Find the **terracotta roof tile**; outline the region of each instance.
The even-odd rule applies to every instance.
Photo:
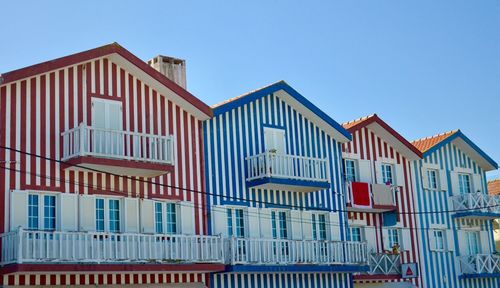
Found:
[[[496,179],[498,180],[493,180],[488,182],[488,193],[491,195],[500,195],[500,179]]]
[[[458,129],[436,135],[412,141],[411,143],[419,150],[423,153],[424,153],[433,147],[459,131]]]
[[[345,129],[349,129],[361,123],[370,119],[375,116],[376,116],[376,114],[373,114],[366,116],[350,121],[343,123],[342,125]]]

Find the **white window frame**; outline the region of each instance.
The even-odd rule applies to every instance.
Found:
[[[120,109],[120,113],[119,117],[120,129],[118,130],[123,130],[123,102],[121,101],[108,99],[104,99],[96,97],[92,97],[91,102],[91,118],[92,116],[91,123],[92,127],[96,124],[95,122],[97,118],[95,115],[94,104],[95,102],[99,102],[104,104],[105,106],[105,113],[104,117],[106,126],[108,126],[110,122],[110,118],[111,116],[109,110],[110,112],[109,106],[114,105],[118,105]],[[104,129],[112,129],[109,127],[104,127]]]
[[[359,177],[358,176],[357,161],[356,159],[352,159],[346,158],[345,160],[344,158],[345,173],[345,177],[346,181],[353,182],[354,182],[358,181]],[[348,176],[349,175],[348,171],[348,167],[347,163],[350,162],[353,164],[352,170],[353,168],[354,175],[353,173],[354,178],[350,180]]]
[[[325,240],[329,240],[328,225],[329,225],[328,220],[328,214],[326,213],[312,213],[311,215],[313,240],[318,240],[322,241]],[[322,224],[319,220],[320,218],[324,218],[324,229],[322,229],[321,224]],[[323,232],[325,233],[322,237],[321,233]]]
[[[401,249],[401,230],[396,228],[389,228],[388,230],[387,228],[388,241],[389,241],[388,245],[391,250],[394,245],[395,244],[397,244],[400,249]],[[395,243],[393,240],[394,235],[397,237],[397,242]],[[393,234],[394,232],[395,234]]]
[[[159,234],[174,235],[179,234],[180,226],[179,216],[180,210],[180,204],[176,202],[170,201],[154,201],[153,205],[154,209],[154,225],[155,233]],[[175,209],[175,231],[176,232],[172,233],[169,230],[169,226],[167,206],[169,206],[170,205],[174,205]],[[157,229],[157,217],[156,219],[157,210],[156,210],[158,203],[161,207],[161,215],[162,217],[161,222],[162,228],[161,226],[161,231],[160,233]]]
[[[391,168],[390,169],[390,180],[391,185],[394,184],[395,177],[394,172],[395,168],[393,164],[389,163],[383,163],[381,164],[382,182],[385,184],[390,181],[386,181],[387,167]]]
[[[264,147],[265,151],[268,152],[272,150],[277,150],[276,147],[267,147],[271,144],[268,143],[269,139],[267,139],[266,135],[266,131],[272,135],[272,141],[275,145],[278,138],[282,138],[283,144],[283,151],[277,151],[278,154],[286,154],[286,130],[282,128],[267,127],[263,127]]]
[[[471,179],[472,179],[471,174],[465,173],[458,173],[458,183],[459,193],[462,194],[467,194],[472,192]],[[468,191],[462,191],[462,188],[466,189],[463,187],[465,178],[467,178],[468,187]]]
[[[98,231],[104,233],[119,233],[123,232],[125,223],[123,218],[124,201],[122,197],[103,196],[99,195],[95,195],[94,204],[94,212],[97,217],[97,202],[100,198],[104,200],[104,231]],[[111,231],[110,226],[110,208],[109,206],[110,200],[117,200],[119,204],[119,231]],[[98,220],[96,216],[94,226],[95,230],[97,231],[97,222]]]
[[[427,172],[427,177],[428,185],[430,190],[438,190],[440,185],[439,182],[439,174],[437,170],[435,169],[427,169],[426,174]]]
[[[434,229],[432,232],[433,237],[432,241],[434,241],[435,252],[436,251],[437,251],[441,252],[446,251],[446,245],[447,241],[446,236],[447,238],[446,231],[447,230],[438,229]],[[438,234],[442,234],[441,235],[439,238]],[[439,240],[439,239],[441,239],[441,244]]]
[[[273,239],[289,239],[292,237],[291,233],[290,212],[290,211],[282,209],[271,209],[270,213],[271,217],[270,222],[271,220],[271,230],[273,238]],[[285,227],[284,231],[286,231],[286,235],[285,238],[283,238],[280,234],[282,228],[281,225],[279,217],[280,213],[285,213],[285,223],[286,227]],[[275,218],[273,218],[273,217],[273,212],[275,216]],[[275,231],[277,233],[274,233],[274,229]]]
[[[55,231],[59,230],[60,219],[58,219],[58,211],[60,208],[58,204],[58,197],[59,197],[58,193],[32,192],[27,192],[27,200],[26,205],[28,210],[27,213],[27,226],[28,230],[39,231]],[[54,221],[55,221],[53,229],[48,229],[45,225],[45,196],[54,197],[55,200],[54,205]],[[29,227],[30,222],[29,218],[29,199],[31,195],[38,197],[38,213],[37,218],[38,226],[35,230]]]
[[[480,231],[474,230],[465,230],[464,236],[465,234],[466,254],[469,255],[476,255],[480,253],[481,253],[481,242],[480,244],[481,239]],[[470,235],[474,234],[475,240],[475,253],[471,253],[474,252],[471,248],[472,248],[471,244],[472,244]]]
[[[237,207],[233,206],[227,206],[225,211],[226,215],[226,233],[227,231],[229,237],[233,237],[242,238],[246,237],[248,233],[247,230],[247,220],[245,215],[247,215],[247,212],[245,208],[240,206]],[[236,211],[241,211],[242,215],[241,216],[242,223],[242,227],[241,227],[240,226],[238,222]],[[242,228],[242,231],[237,229]],[[231,216],[231,218],[229,218],[229,213]],[[231,223],[231,226],[229,226],[229,223]],[[239,231],[242,232],[242,233],[237,232]]]
[[[363,233],[364,232],[364,228],[361,226],[349,226],[349,237],[350,241],[359,242],[363,242],[365,241]],[[352,237],[353,233],[351,233],[355,230],[358,230],[359,232],[359,241],[353,239]]]

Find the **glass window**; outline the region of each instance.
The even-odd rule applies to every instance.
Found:
[[[55,230],[56,226],[56,196],[52,195],[44,195],[44,230],[48,230],[51,231]]]
[[[381,169],[382,167],[382,179],[383,183],[388,184],[393,184],[393,178],[392,165],[390,164],[382,164]]]
[[[228,231],[228,235],[230,236],[241,237],[245,237],[245,228],[244,213],[243,209],[233,208],[228,208],[227,211]]]
[[[100,232],[104,232],[105,230],[105,218],[104,220],[105,213],[104,203],[104,199],[96,199],[96,203],[95,201],[96,207],[96,231]]]
[[[345,161],[345,176],[347,181],[351,182],[355,182],[356,180],[356,169],[355,160],[347,159]]]
[[[466,231],[467,247],[467,251],[468,255],[477,255],[479,252],[479,232],[475,231],[468,231],[467,233]]]
[[[272,230],[273,238],[278,239],[286,239],[288,238],[287,225],[287,216],[285,211],[272,211],[271,214]]]
[[[361,242],[362,240],[361,228],[359,227],[350,227],[349,229],[350,241],[352,241]]]
[[[433,231],[435,244],[436,250],[444,250],[444,231],[440,230],[435,230]]]
[[[39,227],[39,199],[38,195],[34,195],[30,194],[29,196],[28,194],[28,229],[37,230]]]
[[[120,211],[119,200],[114,199],[110,199],[109,202],[109,231],[112,232],[119,232],[120,230]]]
[[[437,171],[435,170],[429,169],[431,170],[427,170],[427,176],[430,190],[431,189],[438,189],[437,176]]]
[[[326,218],[325,214],[312,214],[312,219],[313,239],[316,240],[326,240],[327,238],[326,223]]]
[[[233,236],[234,235],[233,230],[233,225],[232,208],[231,210],[230,208],[226,210],[227,218],[228,235],[231,236]]]
[[[157,234],[162,234],[163,232],[163,210],[162,203],[158,202],[155,202],[155,230]]]
[[[463,194],[467,193],[471,193],[470,176],[467,174],[458,174],[459,186],[460,193]]]
[[[396,229],[388,229],[389,245],[390,248],[394,247],[394,245],[400,246],[399,237],[399,231]]]
[[[177,225],[176,204],[174,203],[166,203],[166,213],[167,219],[166,224],[167,222],[167,227],[166,232],[169,234],[176,234],[177,232]]]

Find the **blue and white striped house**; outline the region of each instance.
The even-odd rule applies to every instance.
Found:
[[[423,154],[423,159],[413,163],[416,182],[417,220],[420,236],[422,271],[422,287],[500,287],[500,256],[495,253],[492,225],[492,220],[500,217],[500,199],[496,196],[488,196],[485,172],[499,168],[497,164],[459,130],[456,130],[412,142]],[[441,213],[426,213],[431,211],[444,211]]]
[[[222,235],[226,238],[225,251],[227,267],[225,273],[214,273],[211,277],[212,287],[352,287],[352,272],[366,271],[366,243],[347,242],[345,203],[343,183],[341,144],[351,140],[351,135],[340,125],[283,81],[271,85],[227,101],[214,107],[214,117],[204,122],[205,167],[209,234]]]

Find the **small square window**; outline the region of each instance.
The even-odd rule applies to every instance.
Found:
[[[383,183],[388,184],[393,184],[393,168],[391,164],[383,164],[381,165],[382,171],[382,179]]]
[[[432,169],[428,169],[430,170],[427,170],[427,175],[429,187],[430,189],[437,190],[438,188],[438,184],[437,171]]]
[[[434,236],[435,246],[436,250],[441,251],[443,251],[445,247],[444,244],[444,231],[440,230],[434,230],[433,232]]]
[[[353,182],[357,181],[356,172],[356,165],[355,160],[350,159],[346,159],[345,162],[345,173],[346,181]]]

